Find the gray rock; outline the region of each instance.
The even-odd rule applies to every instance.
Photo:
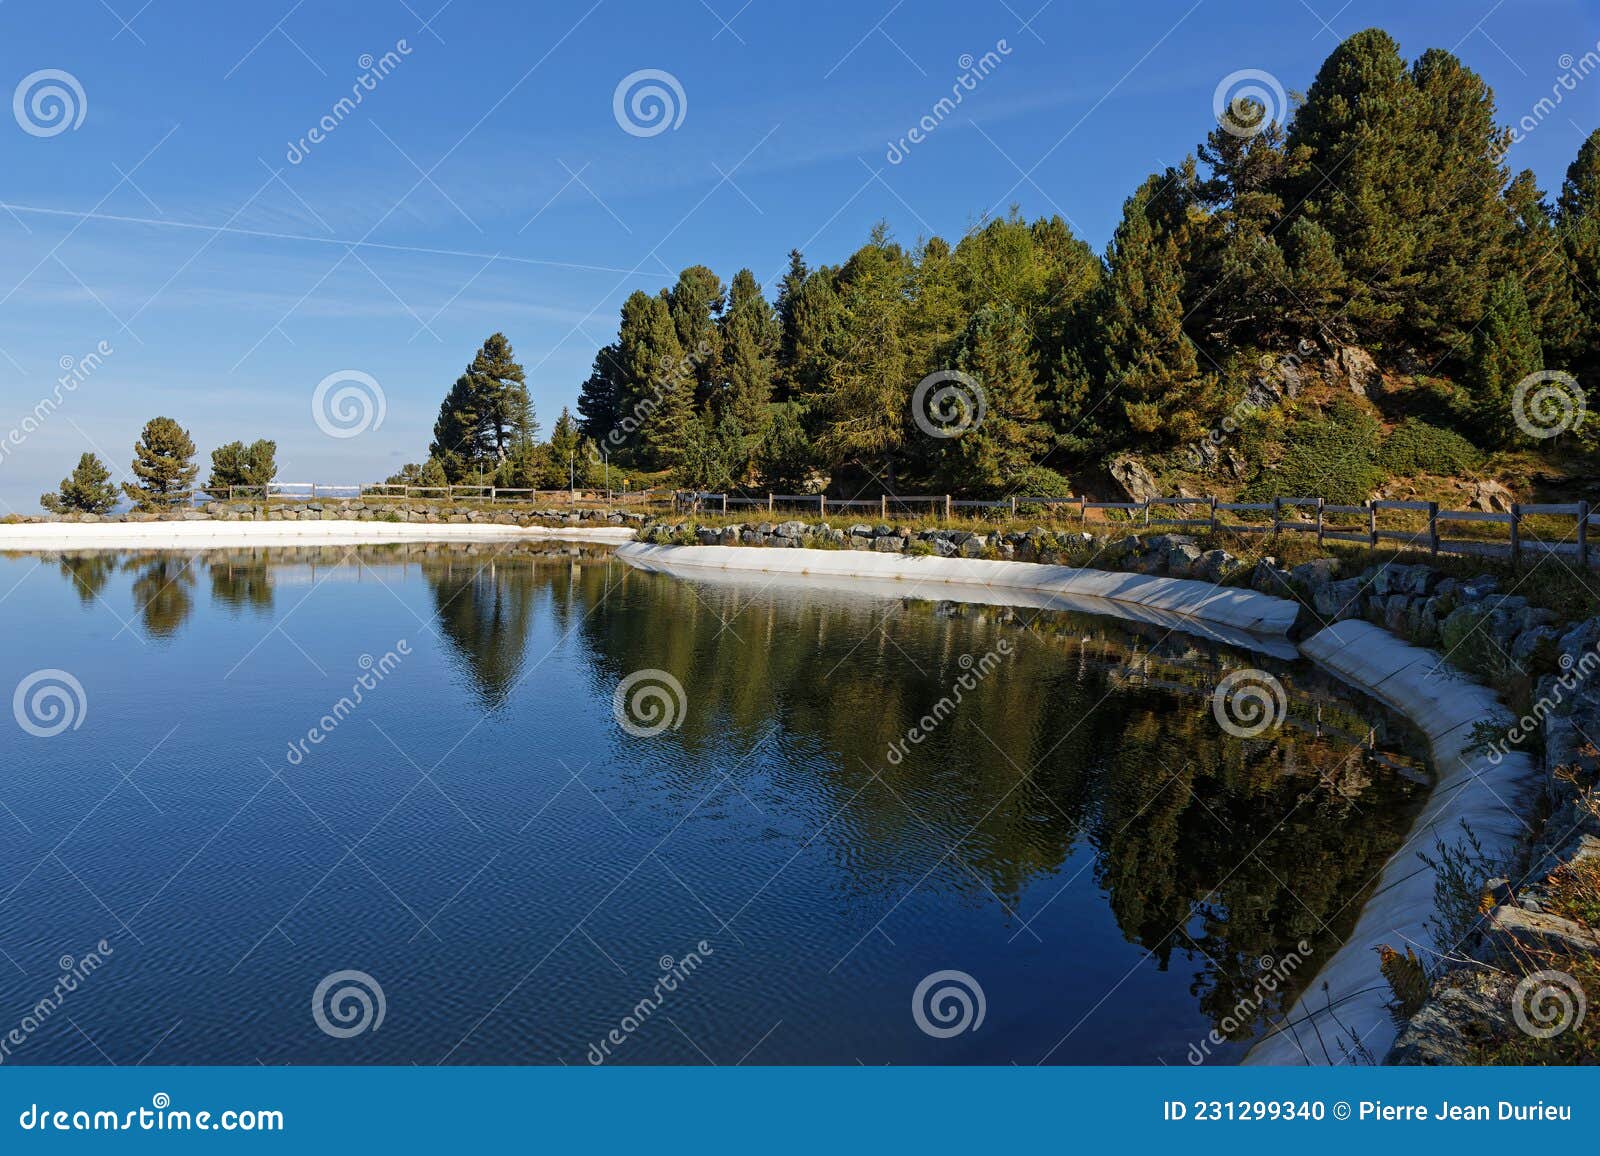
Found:
[[[875,537],[872,541],[871,549],[876,552],[899,552],[903,550],[907,540],[903,538],[888,535]]]
[[[981,535],[974,534],[967,537],[965,541],[961,542],[958,548],[960,556],[967,558],[976,558],[981,556],[987,544],[987,540]]]
[[[1520,954],[1552,952],[1561,955],[1600,952],[1600,935],[1575,922],[1551,914],[1529,911],[1515,905],[1502,905],[1493,909],[1486,918],[1484,932],[1487,942],[1500,949]]]
[[[1161,495],[1160,485],[1147,467],[1135,457],[1124,454],[1113,458],[1108,465],[1108,471],[1112,480],[1122,491],[1130,501],[1141,502]]]

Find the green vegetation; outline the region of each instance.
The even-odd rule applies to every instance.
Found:
[[[110,472],[95,454],[86,452],[82,454],[73,472],[62,480],[57,491],[41,495],[40,503],[43,508],[53,513],[87,513],[101,515],[111,512],[118,499],[118,490],[110,481]]]
[[[261,496],[267,496],[267,489],[277,476],[276,442],[262,439],[247,445],[239,441],[228,443],[213,450],[211,472],[205,488],[215,497],[224,498],[228,496],[230,487],[244,487],[260,491]]]
[[[1076,490],[1103,491],[1112,457],[1140,454],[1164,487],[1223,494],[1314,496],[1355,503],[1398,474],[1457,477],[1490,467],[1528,484],[1575,475],[1600,436],[1600,417],[1552,439],[1530,439],[1511,418],[1518,382],[1541,367],[1585,376],[1600,367],[1600,304],[1581,288],[1600,276],[1600,131],[1583,144],[1552,207],[1530,172],[1512,174],[1502,162],[1509,139],[1485,82],[1451,53],[1433,48],[1409,65],[1387,33],[1371,28],[1343,41],[1324,62],[1286,125],[1270,124],[1259,105],[1243,102],[1183,162],[1146,177],[1128,200],[1108,249],[1099,257],[1058,217],[985,219],[953,243],[934,235],[905,246],[880,225],[842,264],[813,266],[795,251],[770,304],[746,269],[726,288],[711,270],[695,264],[659,294],[636,292],[623,304],[615,340],[598,352],[578,405],[582,433],[628,470],[667,471],[680,485],[779,492],[1012,494],[1061,476]],[[919,429],[912,399],[928,375],[958,371],[978,381],[986,408],[983,420],[959,437],[932,438]],[[1188,469],[1174,465],[1205,439]]]
[[[197,476],[198,468],[193,461],[197,449],[189,435],[173,418],[155,417],[147,423],[136,446],[131,469],[137,481],[123,484],[122,489],[140,511],[170,509],[185,500]]]

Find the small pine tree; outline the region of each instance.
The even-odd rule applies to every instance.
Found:
[[[1543,367],[1542,354],[1521,284],[1513,274],[1506,274],[1496,284],[1489,301],[1487,316],[1475,335],[1467,378],[1473,422],[1487,441],[1504,445],[1517,441],[1518,430],[1511,418],[1512,395],[1520,380]]]
[[[62,479],[57,492],[42,494],[39,502],[43,508],[53,513],[87,513],[102,515],[111,512],[119,498],[117,488],[110,483],[110,472],[95,454],[84,452],[71,475]]]
[[[155,417],[147,423],[135,448],[132,471],[138,482],[122,484],[123,491],[141,511],[169,508],[180,503],[193,486],[199,469],[192,461],[197,450],[189,434],[173,418]]]
[[[247,446],[240,441],[228,443],[213,450],[211,470],[205,489],[217,498],[228,497],[230,487],[247,488],[252,491],[259,490],[264,498],[278,471],[275,459],[276,443],[269,440],[259,439]]]
[[[564,406],[552,429],[551,438],[547,448],[549,473],[556,489],[576,486],[582,474],[584,463],[579,460],[582,448],[577,423]]]

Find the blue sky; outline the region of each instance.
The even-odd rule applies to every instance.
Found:
[[[283,481],[374,481],[424,454],[439,399],[488,333],[504,330],[525,366],[544,428],[575,393],[628,292],[663,287],[681,266],[703,261],[727,278],[744,265],[769,282],[798,245],[813,263],[839,261],[882,219],[907,244],[932,231],[953,239],[987,212],[1060,213],[1098,249],[1104,246],[1126,195],[1149,170],[1181,160],[1209,130],[1218,82],[1245,68],[1269,72],[1290,92],[1304,89],[1337,39],[1374,24],[1388,29],[1410,59],[1433,45],[1453,49],[1495,87],[1503,121],[1519,120],[1600,37],[1600,4],[1587,0],[1374,3],[1370,0],[1155,0],[1145,3],[1021,0],[689,1],[512,3],[501,0],[288,0],[227,4],[178,0],[12,0],[0,6],[0,77],[9,91],[41,69],[69,73],[83,94],[68,129],[31,108],[24,91],[21,114],[0,121],[0,512],[29,511],[87,448],[122,472],[144,419],[166,413],[189,427],[202,453],[232,438],[275,437]],[[1583,81],[1512,150],[1552,190],[1600,113],[1600,75]],[[385,398],[383,423],[352,438],[328,437],[312,416],[317,383],[345,369],[371,375]],[[652,136],[626,132],[612,111],[619,81],[646,68],[671,74],[683,93],[681,122]],[[993,51],[999,61],[939,126],[892,165],[885,153],[956,84],[965,60]],[[80,360],[104,342],[111,351],[36,429],[7,438],[55,387],[64,359]],[[397,61],[345,115],[333,108],[387,51]],[[338,125],[292,162],[290,149],[328,114]]]

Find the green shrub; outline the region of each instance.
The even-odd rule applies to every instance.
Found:
[[[1408,418],[1391,432],[1383,441],[1377,457],[1378,466],[1389,474],[1411,475],[1424,473],[1445,476],[1458,476],[1472,472],[1482,465],[1483,455],[1470,441],[1455,432],[1437,427],[1415,418]]]
[[[903,550],[904,554],[912,556],[931,556],[936,552],[932,543],[924,539],[917,538],[909,541]]]
[[[1349,401],[1339,401],[1326,415],[1294,422],[1284,430],[1281,459],[1273,465],[1264,466],[1240,494],[1245,501],[1266,501],[1276,497],[1323,497],[1333,504],[1359,504],[1366,501],[1384,478],[1376,462],[1381,427],[1377,420]]]
[[[1009,482],[1009,490],[1020,498],[1027,497],[1066,498],[1075,496],[1071,482],[1058,472],[1042,466],[1031,466],[1021,471]],[[1017,509],[1019,513],[1038,515],[1048,512],[1050,508],[1039,503],[1019,502]]]

